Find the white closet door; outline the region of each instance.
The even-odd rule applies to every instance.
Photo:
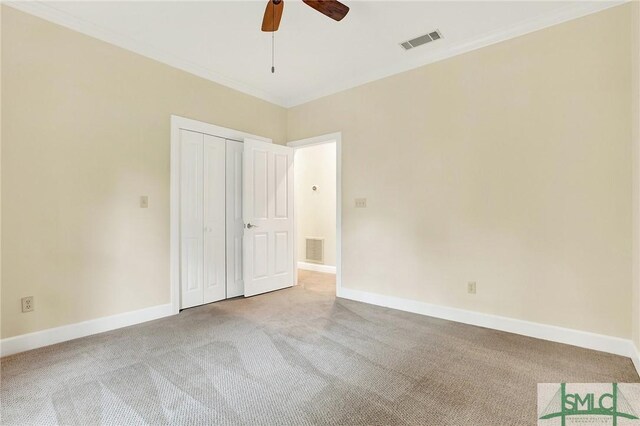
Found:
[[[243,144],[236,141],[226,140],[226,217],[227,233],[226,237],[227,245],[227,298],[240,296],[244,294],[244,288],[242,272],[242,240],[244,232],[244,226],[242,214],[242,178]]]
[[[293,247],[293,148],[247,139],[245,139],[243,155],[243,215],[246,226],[243,245],[244,291],[245,297],[292,286],[294,282]]]
[[[204,207],[204,289],[203,304],[221,300],[226,298],[226,279],[225,274],[226,264],[225,217],[225,148],[226,144],[225,139],[204,134],[204,167],[203,171]]]
[[[203,286],[204,278],[203,255],[203,228],[204,224],[203,199],[203,134],[180,129],[180,230],[181,234],[180,239],[181,263],[180,267],[181,283],[181,308],[186,308],[198,305],[203,303]]]

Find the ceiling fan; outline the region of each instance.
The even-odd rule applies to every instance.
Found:
[[[336,0],[303,0],[304,3],[321,13],[337,21],[341,20],[346,16],[350,8]],[[265,10],[262,25],[262,31],[267,32],[274,32],[278,30],[284,7],[284,0],[269,0]]]

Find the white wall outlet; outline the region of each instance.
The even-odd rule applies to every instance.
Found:
[[[468,293],[471,294],[476,294],[476,282],[468,282],[467,287]]]
[[[140,208],[148,208],[149,205],[148,196],[141,196],[140,199]]]
[[[34,310],[34,300],[33,296],[29,296],[21,299],[22,307],[22,312],[30,312]]]
[[[355,207],[358,208],[366,208],[367,206],[367,199],[365,198],[356,198],[355,201]]]

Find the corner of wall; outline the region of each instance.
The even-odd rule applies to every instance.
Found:
[[[632,244],[632,339],[637,353],[634,362],[640,374],[640,359],[637,354],[640,350],[640,2],[634,1],[632,5],[632,24],[631,61],[632,83],[631,99],[632,127],[631,131],[632,141]]]
[[[1,168],[2,160],[1,156],[2,148],[2,13],[4,6],[0,2],[0,292],[1,294],[2,282],[2,230],[1,225],[2,221],[1,219],[2,215],[1,211],[2,201],[1,183],[2,167]],[[0,316],[0,331],[2,328],[2,322]]]

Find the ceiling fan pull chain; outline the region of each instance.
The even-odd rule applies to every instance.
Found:
[[[275,72],[274,58],[275,44],[275,28],[272,28],[272,64],[271,71],[273,75]],[[275,25],[275,7],[273,7],[273,25]],[[276,4],[274,0],[274,5]]]
[[[264,14],[261,28],[263,32],[272,32],[272,60],[271,73],[275,74],[275,31],[277,31],[282,17],[284,6],[284,0],[267,0],[267,3]],[[340,21],[346,16],[349,11],[349,7],[336,0],[303,0],[304,3],[326,16],[336,21]]]

